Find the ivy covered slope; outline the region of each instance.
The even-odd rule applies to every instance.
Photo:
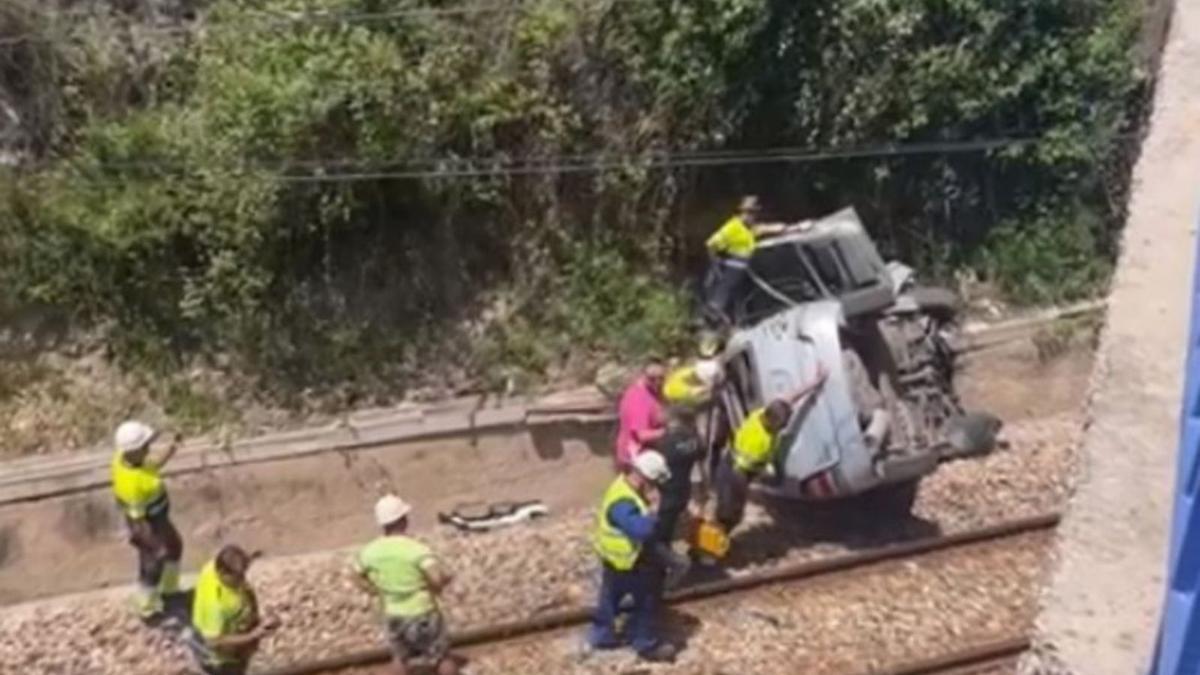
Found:
[[[346,380],[397,382],[438,362],[475,375],[544,371],[584,352],[610,352],[626,358],[679,341],[688,309],[679,281],[695,271],[700,240],[740,190],[758,190],[788,215],[807,216],[852,203],[864,214],[883,248],[940,274],[969,264],[1028,301],[1091,293],[1106,279],[1119,219],[1120,159],[1143,85],[1132,53],[1138,26],[1135,0],[482,0],[450,3],[427,0],[217,0],[153,72],[139,73],[139,94],[115,101],[109,82],[132,76],[84,58],[80,33],[59,21],[42,23],[62,57],[51,74],[65,110],[41,158],[5,179],[0,280],[8,298],[56,305],[109,329],[117,354],[164,365],[204,353],[231,355],[237,368],[289,386]],[[785,163],[660,166],[645,155],[778,148],[847,148],[1036,136],[1038,143],[971,152],[933,152]],[[605,171],[582,170],[600,159]]]

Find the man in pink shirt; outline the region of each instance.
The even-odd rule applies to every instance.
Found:
[[[628,467],[633,457],[644,448],[653,445],[665,432],[665,418],[661,396],[661,392],[665,374],[664,364],[653,358],[644,367],[642,373],[625,391],[620,400],[618,409],[619,425],[615,451],[615,459],[618,471]]]

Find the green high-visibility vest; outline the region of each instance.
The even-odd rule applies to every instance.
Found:
[[[593,533],[593,547],[601,559],[618,571],[628,571],[634,567],[642,546],[630,538],[609,522],[608,512],[615,503],[622,500],[632,500],[642,515],[649,510],[647,503],[629,483],[623,474],[617,477],[610,485],[604,494]]]

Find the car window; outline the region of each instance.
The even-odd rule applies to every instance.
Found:
[[[810,267],[800,256],[799,245],[777,245],[757,251],[749,266],[753,277],[742,286],[742,295],[735,301],[735,321],[740,325],[749,325],[789,307],[793,303],[798,304],[823,298],[823,291],[813,277]],[[763,288],[762,283],[770,287],[769,291]]]
[[[832,244],[819,246],[811,245],[802,246],[804,253],[820,277],[821,282],[833,293],[837,295],[846,291],[846,276],[835,252]]]

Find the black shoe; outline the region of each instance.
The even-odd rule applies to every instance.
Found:
[[[674,663],[677,655],[677,649],[673,644],[666,642],[661,642],[652,648],[638,653],[638,658],[646,662],[657,663]]]

